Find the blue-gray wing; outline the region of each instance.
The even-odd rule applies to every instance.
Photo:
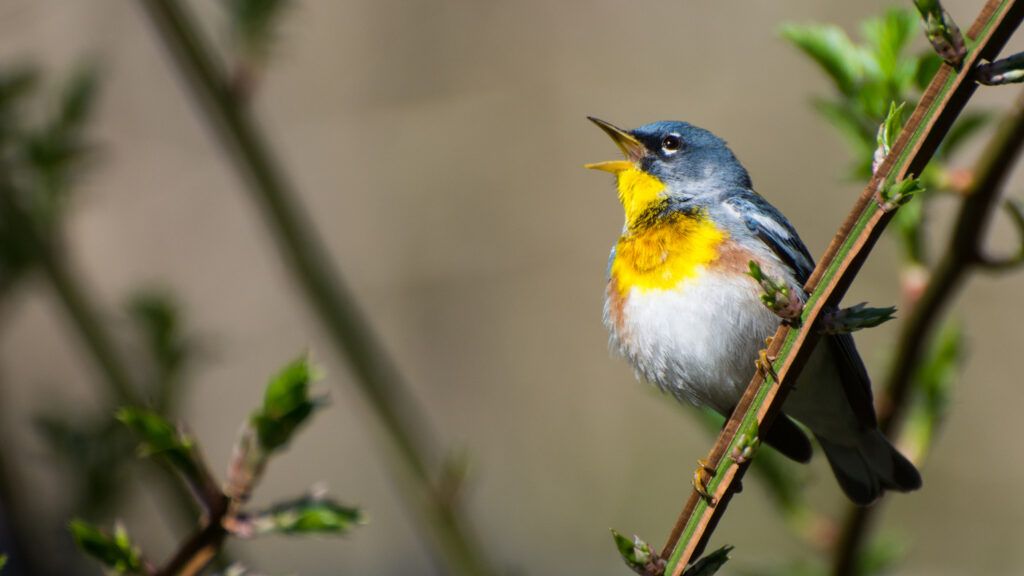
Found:
[[[747,229],[759,239],[786,265],[793,270],[795,276],[801,284],[805,283],[815,268],[813,258],[791,224],[778,210],[759,195],[751,191],[739,191],[725,200],[741,218]]]
[[[789,221],[775,208],[762,197],[751,191],[742,191],[724,200],[733,207],[743,220],[748,230],[766,245],[785,264],[792,269],[801,284],[806,283],[814,268],[814,260]],[[848,400],[861,425],[872,428],[877,426],[869,377],[855,346],[853,338],[848,334],[825,336],[823,344],[828,347],[833,359],[838,365],[842,385]]]

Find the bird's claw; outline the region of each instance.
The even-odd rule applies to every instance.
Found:
[[[765,340],[766,348],[759,350],[757,359],[755,365],[758,371],[762,376],[771,378],[773,382],[778,383],[780,380],[772,364],[776,358],[768,355],[768,349],[771,345],[773,338],[768,336]]]
[[[708,502],[709,506],[714,507],[716,503],[714,496],[707,490],[707,484],[713,479],[717,469],[709,465],[706,460],[698,459],[698,466],[694,473],[693,480],[693,486],[695,491],[704,499]]]

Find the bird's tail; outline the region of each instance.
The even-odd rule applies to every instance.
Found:
[[[894,448],[878,429],[861,432],[856,445],[837,444],[818,436],[819,442],[842,489],[853,502],[860,505],[868,505],[881,496],[885,489],[906,492],[921,488],[921,477],[915,466]]]

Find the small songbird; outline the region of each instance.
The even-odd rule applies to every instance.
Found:
[[[708,131],[684,122],[661,121],[628,132],[600,119],[589,118],[616,142],[626,159],[586,165],[616,175],[618,196],[625,213],[625,224],[609,260],[604,316],[612,347],[628,359],[639,376],[680,400],[730,415],[754,374],[756,358],[764,343],[777,329],[782,319],[760,300],[763,289],[748,273],[750,261],[757,262],[766,275],[785,282],[791,294],[807,300],[803,286],[814,268],[814,260],[788,220],[752,188],[751,178],[724,141]],[[816,436],[842,489],[855,504],[868,505],[888,490],[908,491],[920,488],[921,478],[914,465],[898,452],[878,429],[869,378],[849,333],[823,336],[783,406],[783,411],[762,440],[793,460],[807,463],[813,451],[806,433],[789,418],[799,421]]]

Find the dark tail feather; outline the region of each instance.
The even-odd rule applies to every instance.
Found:
[[[812,454],[812,448],[809,438],[797,424],[787,416],[783,414],[777,418],[765,436],[765,442],[785,456],[800,463],[806,463],[810,461]]]
[[[896,450],[877,429],[863,433],[855,446],[839,445],[818,436],[818,440],[822,447],[841,487],[850,499],[860,505],[868,505],[882,495],[885,489],[905,492],[920,488],[921,482],[920,475],[912,463]]]

